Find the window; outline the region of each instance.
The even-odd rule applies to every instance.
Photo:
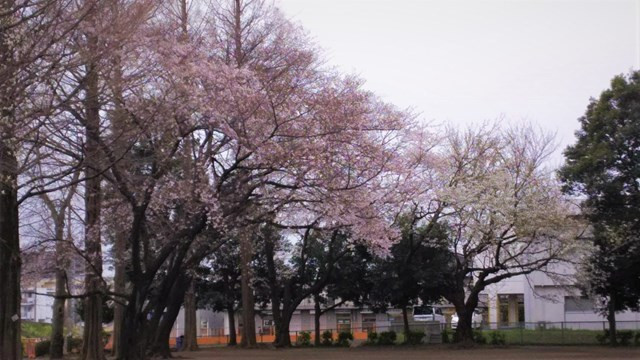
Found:
[[[594,312],[594,305],[592,300],[585,296],[580,297],[574,296],[565,296],[565,312]]]
[[[336,313],[337,325],[337,329],[339,332],[342,331],[351,331],[351,314],[349,313],[338,313],[337,315]]]
[[[363,331],[368,332],[373,332],[375,331],[376,319],[376,315],[374,314],[363,314],[362,317],[362,327]]]
[[[433,314],[433,308],[430,306],[418,306],[414,307],[414,316],[417,315],[429,315]]]

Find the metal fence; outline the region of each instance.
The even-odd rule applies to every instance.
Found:
[[[504,341],[506,345],[599,345],[606,341],[605,333],[609,328],[608,321],[584,321],[582,322],[532,322],[505,324],[501,323],[484,323],[474,329],[477,336],[485,339],[487,343]],[[619,333],[626,333],[630,345],[640,345],[640,321],[617,321],[616,326]],[[446,329],[452,340],[455,329],[445,325],[442,330]]]
[[[501,323],[483,323],[473,327],[478,340],[484,339],[488,345],[495,341],[504,342],[505,345],[599,345],[609,327],[608,322],[604,321],[586,321],[584,322],[532,322],[505,324]],[[340,332],[347,332],[351,333],[356,344],[361,344],[366,342],[372,332],[378,334],[392,331],[396,333],[396,344],[401,344],[405,341],[404,323],[393,322],[387,325],[379,325],[363,327],[345,327],[338,329],[320,329],[321,341],[329,336],[322,333],[330,334],[331,342],[337,342]],[[414,332],[418,331],[424,333],[423,343],[429,344],[440,343],[453,340],[456,329],[449,324],[442,324],[435,322],[409,322],[409,329]],[[632,333],[629,339],[629,345],[640,346],[640,321],[617,321],[617,331]],[[314,345],[315,335],[315,330],[299,330],[290,332],[291,343],[300,345],[310,339],[310,344]],[[224,345],[229,343],[229,335],[219,335],[213,336],[202,336],[198,338],[198,344],[203,346]],[[258,343],[272,343],[276,340],[273,331],[256,334]],[[237,334],[237,342],[241,342],[241,335]],[[171,345],[175,347],[175,339],[171,339]]]

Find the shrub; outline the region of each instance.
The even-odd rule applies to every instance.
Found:
[[[640,345],[640,333],[635,334],[635,338],[633,331],[627,330],[618,330],[616,333],[616,338],[619,345],[625,346],[629,346],[631,343],[631,339],[634,339],[634,345]],[[596,340],[602,345],[607,345],[611,342],[609,340],[610,333],[608,329],[606,329],[600,334],[596,335]]]
[[[79,353],[83,343],[82,339],[80,338],[69,337],[67,340],[67,352],[72,353]]]
[[[422,343],[422,339],[425,337],[425,333],[422,331],[410,331],[406,333],[405,334],[405,338],[404,343],[410,345],[418,345]]]
[[[623,346],[629,346],[632,339],[634,335],[632,331],[628,330],[624,330],[622,331],[617,331],[616,337],[618,341],[619,344]]]
[[[308,331],[303,331],[298,334],[296,341],[297,346],[310,346],[311,344],[311,333]]]
[[[350,332],[343,331],[338,334],[338,339],[336,344],[337,346],[348,347],[353,339],[353,334]]]
[[[50,348],[50,341],[48,340],[44,340],[46,341],[41,341],[37,343],[36,342],[35,349],[36,357],[44,356],[48,354],[49,354]]]
[[[506,338],[505,334],[498,331],[492,331],[490,334],[491,341],[490,341],[492,345],[505,345],[506,343]]]
[[[486,338],[481,331],[475,330],[473,333],[473,338],[475,343],[478,344],[483,345],[487,343],[487,339]]]
[[[445,328],[442,332],[441,334],[442,338],[442,342],[446,344],[450,343],[451,342],[449,330]]]
[[[636,346],[640,346],[640,331],[639,331],[637,332],[636,333],[634,339],[634,345]]]
[[[604,332],[596,335],[596,340],[597,340],[599,344],[604,345],[608,344],[609,340],[609,330],[604,330]]]
[[[394,345],[397,337],[395,331],[384,331],[386,332],[381,332],[378,337],[378,344],[381,345]]]
[[[331,331],[329,330],[325,330],[322,334],[321,336],[322,340],[322,345],[327,346],[331,346],[333,343],[333,336]]]
[[[367,333],[367,344],[376,344],[378,339],[378,335],[376,332],[372,331]]]

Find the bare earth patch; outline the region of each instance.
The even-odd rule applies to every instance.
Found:
[[[457,349],[444,346],[426,346],[413,348],[401,347],[370,347],[348,348],[330,348],[280,349],[256,349],[212,348],[194,352],[175,353],[174,357],[179,359],[245,360],[254,359],[295,360],[302,359],[314,360],[325,359],[371,360],[394,359],[407,360],[420,359],[441,359],[450,360],[459,359],[488,360],[517,359],[542,359],[546,360],[567,359],[640,359],[640,348],[611,348],[591,346],[579,347],[542,346],[524,347],[491,348],[487,347],[471,349]]]

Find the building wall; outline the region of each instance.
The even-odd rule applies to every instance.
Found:
[[[53,296],[41,295],[42,294],[47,294],[54,295],[54,289],[47,287],[38,287],[34,288],[29,288],[22,292],[21,307],[21,320],[38,322],[51,323],[53,314],[52,308],[54,300]]]

